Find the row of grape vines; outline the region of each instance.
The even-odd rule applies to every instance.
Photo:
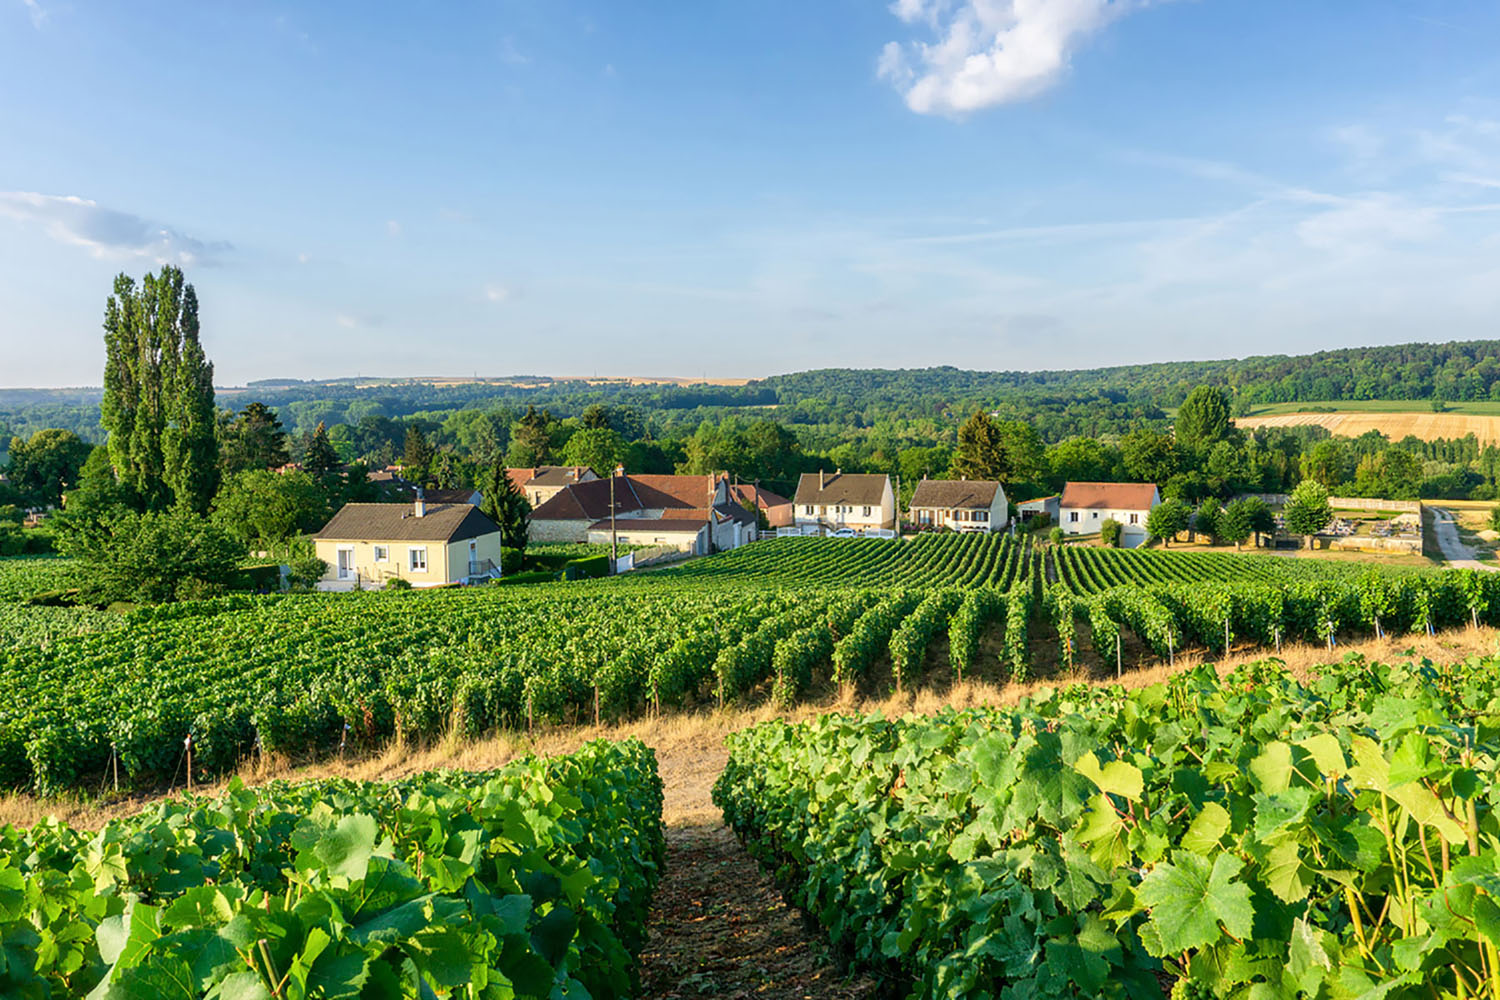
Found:
[[[166,801],[136,816],[111,821],[98,831],[81,831],[51,820],[28,829],[0,828],[0,995],[9,998],[100,998],[531,997],[591,996],[602,1000],[639,995],[638,955],[646,939],[646,919],[666,852],[661,820],[662,788],[653,751],[636,741],[597,742],[563,758],[524,758],[489,773],[437,772],[386,785],[342,780],[247,789],[235,782],[220,796]]]
[[[1446,666],[1378,664],[1353,656],[1304,685],[1274,662],[1251,663],[1222,678],[1207,665],[1138,691],[1082,685],[1023,699],[1012,709],[978,709],[896,719],[831,715],[794,725],[775,720],[730,736],[730,761],[712,793],[730,826],[849,963],[874,974],[893,996],[927,997],[1362,998],[1457,1000],[1495,997],[1500,953],[1500,729],[1500,661],[1483,658]]]

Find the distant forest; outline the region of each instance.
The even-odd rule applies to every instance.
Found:
[[[534,388],[485,384],[438,386],[413,380],[363,388],[353,380],[303,382],[292,379],[264,380],[245,389],[219,392],[220,404],[240,408],[255,400],[277,409],[292,435],[309,435],[318,423],[357,425],[364,418],[440,417],[461,410],[521,410],[529,404],[561,418],[579,415],[594,403],[642,412],[652,433],[665,438],[690,433],[703,422],[731,415],[770,420],[798,430],[809,450],[825,450],[854,433],[877,426],[933,425],[921,437],[943,438],[939,427],[953,428],[974,409],[987,409],[1005,418],[1026,419],[1049,444],[1069,437],[1120,434],[1137,425],[1160,426],[1195,386],[1206,384],[1227,388],[1236,413],[1267,403],[1386,399],[1463,401],[1500,400],[1500,340],[1341,349],[1300,356],[1265,356],[1233,360],[1172,362],[1069,371],[983,372],[944,367],[921,369],[825,369],[775,376],[742,386],[590,384],[584,381],[551,381]],[[0,448],[14,435],[26,436],[43,427],[65,428],[90,441],[101,441],[97,389],[0,389]]]

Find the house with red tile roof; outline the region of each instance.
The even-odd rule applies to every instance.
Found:
[[[1059,524],[1065,533],[1073,535],[1098,533],[1104,521],[1111,518],[1122,525],[1120,545],[1128,548],[1142,545],[1147,537],[1146,522],[1149,511],[1162,501],[1156,484],[1138,483],[1067,482],[1059,500]]]

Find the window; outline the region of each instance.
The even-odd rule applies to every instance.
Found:
[[[989,511],[974,511],[971,519],[977,522],[987,522],[989,518]]]
[[[863,507],[863,517],[870,517],[872,514],[872,507],[868,505]]]
[[[385,563],[389,561],[389,550],[388,546],[380,545],[373,545],[373,558],[376,563]]]
[[[814,505],[805,505],[805,514],[810,516],[815,514],[815,510]]]
[[[424,547],[413,547],[409,549],[409,570],[412,572],[426,572],[427,568],[427,549]]]
[[[1095,511],[1091,513],[1092,520],[1093,519],[1098,519],[1098,513],[1099,512]]]
[[[1139,515],[1136,513],[1131,513],[1129,516],[1129,523],[1133,525],[1138,524]]]
[[[1075,523],[1079,520],[1077,511],[1073,511],[1069,512],[1069,521]]]

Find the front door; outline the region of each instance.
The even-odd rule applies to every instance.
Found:
[[[479,575],[479,565],[477,555],[477,542],[471,539],[468,544],[469,566],[469,576],[475,576]]]
[[[340,548],[337,552],[337,578],[343,581],[355,578],[355,567],[354,552],[352,548]]]

